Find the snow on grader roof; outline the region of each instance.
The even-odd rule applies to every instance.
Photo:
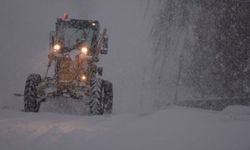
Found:
[[[56,25],[62,25],[74,28],[84,29],[85,28],[92,28],[98,30],[99,30],[100,26],[100,25],[99,21],[95,20],[85,20],[73,19],[65,20],[61,18],[57,18],[57,22]]]

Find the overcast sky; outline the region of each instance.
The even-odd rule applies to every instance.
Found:
[[[107,27],[110,35],[110,51],[108,55],[102,57],[102,65],[104,68],[104,77],[114,83],[115,109],[119,109],[119,112],[130,111],[134,111],[139,107],[139,102],[142,94],[141,90],[146,68],[150,68],[150,53],[151,43],[148,36],[150,29],[145,12],[147,6],[146,1],[138,0],[76,0],[72,1],[64,0],[1,0],[0,5],[0,67],[1,71],[0,78],[0,82],[1,102],[5,103],[7,97],[11,96],[15,92],[23,92],[25,79],[31,72],[39,73],[43,76],[47,65],[48,41],[49,31],[54,29],[56,18],[62,16],[64,12],[69,12],[70,16],[75,18],[90,19],[95,19],[100,20],[102,27]]]

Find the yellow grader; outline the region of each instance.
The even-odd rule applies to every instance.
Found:
[[[27,78],[24,93],[24,112],[39,112],[40,104],[48,99],[53,99],[61,97],[66,97],[73,100],[76,99],[84,102],[87,106],[89,114],[97,115],[101,115],[105,113],[112,113],[113,95],[113,88],[111,82],[101,79],[103,68],[97,66],[100,59],[100,54],[107,54],[108,50],[108,37],[106,28],[100,33],[100,25],[98,21],[94,20],[86,20],[70,19],[67,17],[57,19],[55,31],[50,32],[50,41],[49,39],[50,51],[48,57],[48,64],[45,77],[42,77],[38,74],[30,74]],[[54,73],[48,73],[52,71]]]

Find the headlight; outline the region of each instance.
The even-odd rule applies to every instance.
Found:
[[[82,75],[81,78],[82,81],[86,81],[87,80],[87,76],[86,75]]]
[[[55,44],[53,47],[54,52],[56,52],[60,51],[61,47],[59,44]]]
[[[81,48],[81,53],[85,54],[86,56],[88,52],[88,48],[84,46],[84,47]]]

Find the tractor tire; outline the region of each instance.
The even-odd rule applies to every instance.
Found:
[[[104,94],[103,81],[104,80],[96,78],[98,79],[96,79],[91,81],[91,89],[90,93],[89,106],[90,114],[95,115],[102,115],[104,112],[104,104],[103,106]]]
[[[41,76],[38,74],[31,74],[27,77],[26,81],[24,93],[24,111],[27,112],[37,112],[39,111],[40,103],[37,102],[38,97],[37,92],[37,87],[38,85],[41,81]]]
[[[104,101],[104,113],[110,114],[112,113],[113,101],[113,86],[111,82],[107,81],[104,80],[103,83],[104,92],[104,96],[103,99],[104,97],[103,103]]]

